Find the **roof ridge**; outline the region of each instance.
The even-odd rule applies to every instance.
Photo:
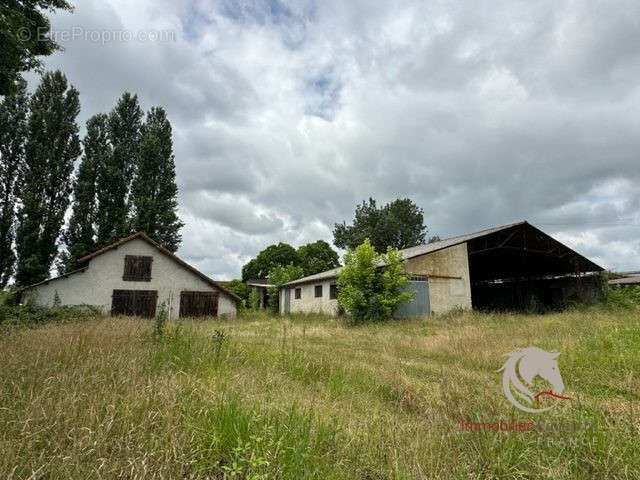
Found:
[[[510,228],[518,225],[529,224],[525,219],[520,221],[511,223],[500,226],[492,227],[465,234],[456,235],[439,240],[435,242],[415,245],[411,247],[407,247],[398,251],[401,252],[415,248],[427,245],[436,245],[442,242],[448,242],[457,238],[463,237],[467,237],[473,235],[477,235],[482,234],[489,231],[497,230],[501,230],[506,228]]]

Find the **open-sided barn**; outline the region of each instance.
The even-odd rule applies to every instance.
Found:
[[[594,298],[600,291],[599,278],[594,274],[604,269],[527,222],[523,221],[401,250],[402,255],[407,261],[406,270],[412,279],[409,288],[415,292],[413,301],[399,306],[395,313],[399,316],[418,315],[444,312],[456,308],[520,310],[535,305],[555,307],[565,304],[572,299]],[[322,312],[335,314],[337,310],[337,279],[340,268],[292,281],[284,286],[280,294],[280,311],[284,314],[290,312]]]
[[[21,291],[22,302],[33,302],[39,305],[50,306],[57,302],[63,305],[93,305],[114,315],[125,315],[154,316],[158,308],[163,304],[170,318],[178,316],[215,316],[222,315],[235,316],[237,296],[222,285],[210,278],[155,242],[141,231],[79,259],[84,266],[76,271],[29,286]]]

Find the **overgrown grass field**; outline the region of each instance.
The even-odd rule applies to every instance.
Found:
[[[591,308],[547,315],[459,313],[425,319],[349,327],[339,320],[316,316],[277,318],[251,313],[234,320],[187,321],[167,324],[162,336],[154,335],[153,321],[130,318],[107,318],[26,328],[6,328],[0,335],[0,478],[115,478],[306,479],[565,478],[640,478],[640,317],[636,310],[608,310]],[[526,414],[511,406],[502,392],[500,368],[505,359],[500,355],[528,345],[561,352],[558,361],[570,400],[543,414]],[[530,422],[592,422],[598,429],[570,433],[461,431],[461,421],[486,422],[513,419]]]

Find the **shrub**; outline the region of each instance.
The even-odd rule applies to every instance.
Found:
[[[241,280],[239,279],[235,279],[230,281],[226,284],[226,288],[227,288],[241,298],[241,300],[237,305],[240,310],[245,309],[248,305],[250,308],[250,287]]]
[[[389,318],[398,303],[412,300],[412,294],[403,290],[404,286],[408,284],[409,280],[404,270],[405,262],[398,251],[389,247],[386,254],[380,255],[375,252],[368,239],[354,250],[347,251],[344,257],[345,267],[339,272],[338,285],[339,289],[338,298],[338,303],[350,317],[351,323],[362,323],[368,321],[381,321]]]
[[[9,302],[0,303],[0,325],[7,326],[36,326],[52,322],[65,323],[79,321],[84,321],[101,316],[103,313],[100,308],[88,305],[74,306],[69,305],[48,307],[33,305],[35,304],[17,305],[13,305]]]
[[[256,288],[252,288],[249,294],[248,299],[248,308],[255,310],[257,310],[260,306],[260,296],[257,289]]]
[[[278,313],[279,299],[278,301],[279,292],[283,285],[291,281],[295,280],[304,276],[304,271],[302,267],[293,265],[289,265],[287,266],[279,266],[274,268],[269,274],[269,283],[273,286],[268,289],[269,299],[269,307],[273,313]]]
[[[608,286],[605,288],[603,301],[606,306],[614,308],[640,308],[640,285],[627,285],[625,286]]]
[[[154,318],[154,330],[153,335],[154,339],[160,339],[163,337],[168,317],[168,313],[166,305],[164,302],[162,302]]]

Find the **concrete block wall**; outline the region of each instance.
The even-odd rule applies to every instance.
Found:
[[[407,261],[406,272],[414,274],[425,275],[429,277],[429,291],[431,311],[436,314],[447,312],[455,308],[472,309],[470,280],[468,259],[467,244],[464,243],[413,258]],[[461,277],[459,278],[441,278],[443,277]]]

